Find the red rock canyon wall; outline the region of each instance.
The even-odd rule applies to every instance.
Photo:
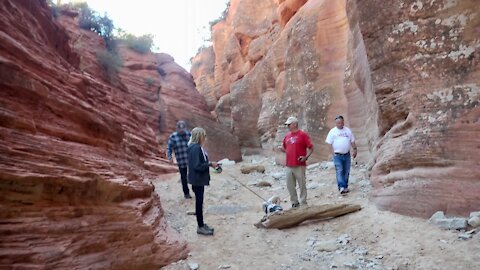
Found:
[[[0,268],[39,269],[155,269],[187,256],[188,249],[185,241],[174,231],[167,226],[160,200],[151,181],[162,174],[177,171],[164,160],[167,135],[174,130],[176,120],[185,119],[191,127],[198,125],[205,127],[215,144],[208,145],[213,158],[240,159],[240,152],[235,137],[214,121],[207,107],[206,101],[196,90],[190,74],[175,64],[170,56],[163,54],[140,55],[120,46],[120,54],[125,62],[116,77],[108,79],[96,58],[96,52],[104,47],[103,40],[94,33],[78,28],[74,11],[64,11],[60,17],[54,20],[45,2],[36,0],[22,1],[5,0],[0,2],[0,234]]]
[[[371,80],[378,107],[378,126],[379,138],[376,142],[372,178],[376,190],[374,199],[380,207],[402,213],[427,217],[437,210],[442,210],[452,214],[466,215],[470,210],[480,209],[480,159],[474,157],[480,146],[480,109],[479,104],[480,96],[480,14],[478,10],[479,2],[474,0],[454,1],[450,0],[436,1],[373,1],[357,1],[357,6],[350,6],[351,17],[357,17],[363,36],[371,72]],[[383,8],[372,16],[372,10],[380,6]]]
[[[480,149],[480,139],[476,135],[480,132],[479,83],[480,15],[476,9],[478,0],[391,1],[369,0],[360,1],[348,0],[329,1],[323,0],[271,0],[258,2],[253,0],[232,0],[227,18],[213,26],[212,36],[213,46],[204,50],[194,58],[191,71],[199,90],[206,98],[209,109],[213,110],[219,121],[237,136],[242,147],[269,150],[279,144],[286,131],[282,123],[291,114],[299,116],[301,128],[309,132],[315,145],[313,162],[328,159],[329,152],[324,140],[336,114],[345,114],[347,122],[356,135],[359,148],[359,161],[369,164],[375,189],[373,200],[382,208],[410,215],[427,217],[437,210],[443,210],[450,214],[465,214],[480,207],[480,164],[474,153]]]

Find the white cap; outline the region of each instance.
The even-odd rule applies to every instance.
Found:
[[[296,117],[290,116],[292,117],[289,117],[285,123],[285,125],[288,125],[292,123],[298,123],[298,121]]]

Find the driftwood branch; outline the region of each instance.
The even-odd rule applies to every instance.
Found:
[[[347,204],[324,204],[326,205],[312,206],[296,209],[290,209],[286,211],[274,213],[264,217],[259,223],[254,225],[258,228],[269,228],[283,229],[292,227],[296,226],[305,221],[309,220],[326,219],[338,217],[350,213],[355,212],[361,209],[361,205]]]

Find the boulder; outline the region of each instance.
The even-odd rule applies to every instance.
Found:
[[[337,245],[337,241],[335,240],[328,240],[326,241],[319,241],[314,245],[314,249],[320,252],[324,251],[331,252],[335,251],[336,250],[340,248]]]
[[[480,218],[479,216],[475,216],[471,218],[468,221],[468,225],[472,226],[474,228],[480,227]]]
[[[467,226],[467,221],[465,218],[451,217],[450,218],[446,217],[442,211],[435,212],[429,220],[430,223],[442,229],[455,230],[465,229]]]
[[[242,174],[248,174],[252,172],[256,172],[263,173],[265,172],[265,167],[262,165],[243,165],[240,169]]]

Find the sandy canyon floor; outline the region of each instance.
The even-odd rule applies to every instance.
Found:
[[[318,205],[328,203],[353,203],[362,205],[361,211],[330,220],[304,222],[299,226],[285,230],[269,229],[259,229],[253,226],[263,217],[262,200],[241,185],[238,181],[246,185],[261,196],[267,199],[274,195],[280,196],[283,200],[282,207],[289,209],[290,203],[282,166],[275,165],[272,158],[257,156],[247,156],[243,162],[225,167],[221,174],[211,172],[211,185],[206,188],[204,208],[205,222],[216,229],[214,236],[203,236],[196,233],[196,220],[194,214],[194,199],[184,199],[179,181],[179,174],[166,175],[154,181],[155,187],[160,196],[169,224],[188,240],[190,252],[187,260],[177,262],[164,268],[169,270],[186,269],[274,269],[282,270],[295,269],[480,269],[480,233],[475,233],[471,239],[463,240],[458,237],[460,232],[439,229],[423,219],[408,217],[389,212],[379,210],[368,200],[371,189],[367,171],[363,165],[352,165],[350,184],[350,193],[346,196],[340,196],[336,188],[335,170],[331,164],[324,162],[310,166],[307,173],[308,205]],[[265,165],[266,173],[240,174],[240,166],[258,164]],[[269,187],[255,186],[263,180],[273,184]]]

